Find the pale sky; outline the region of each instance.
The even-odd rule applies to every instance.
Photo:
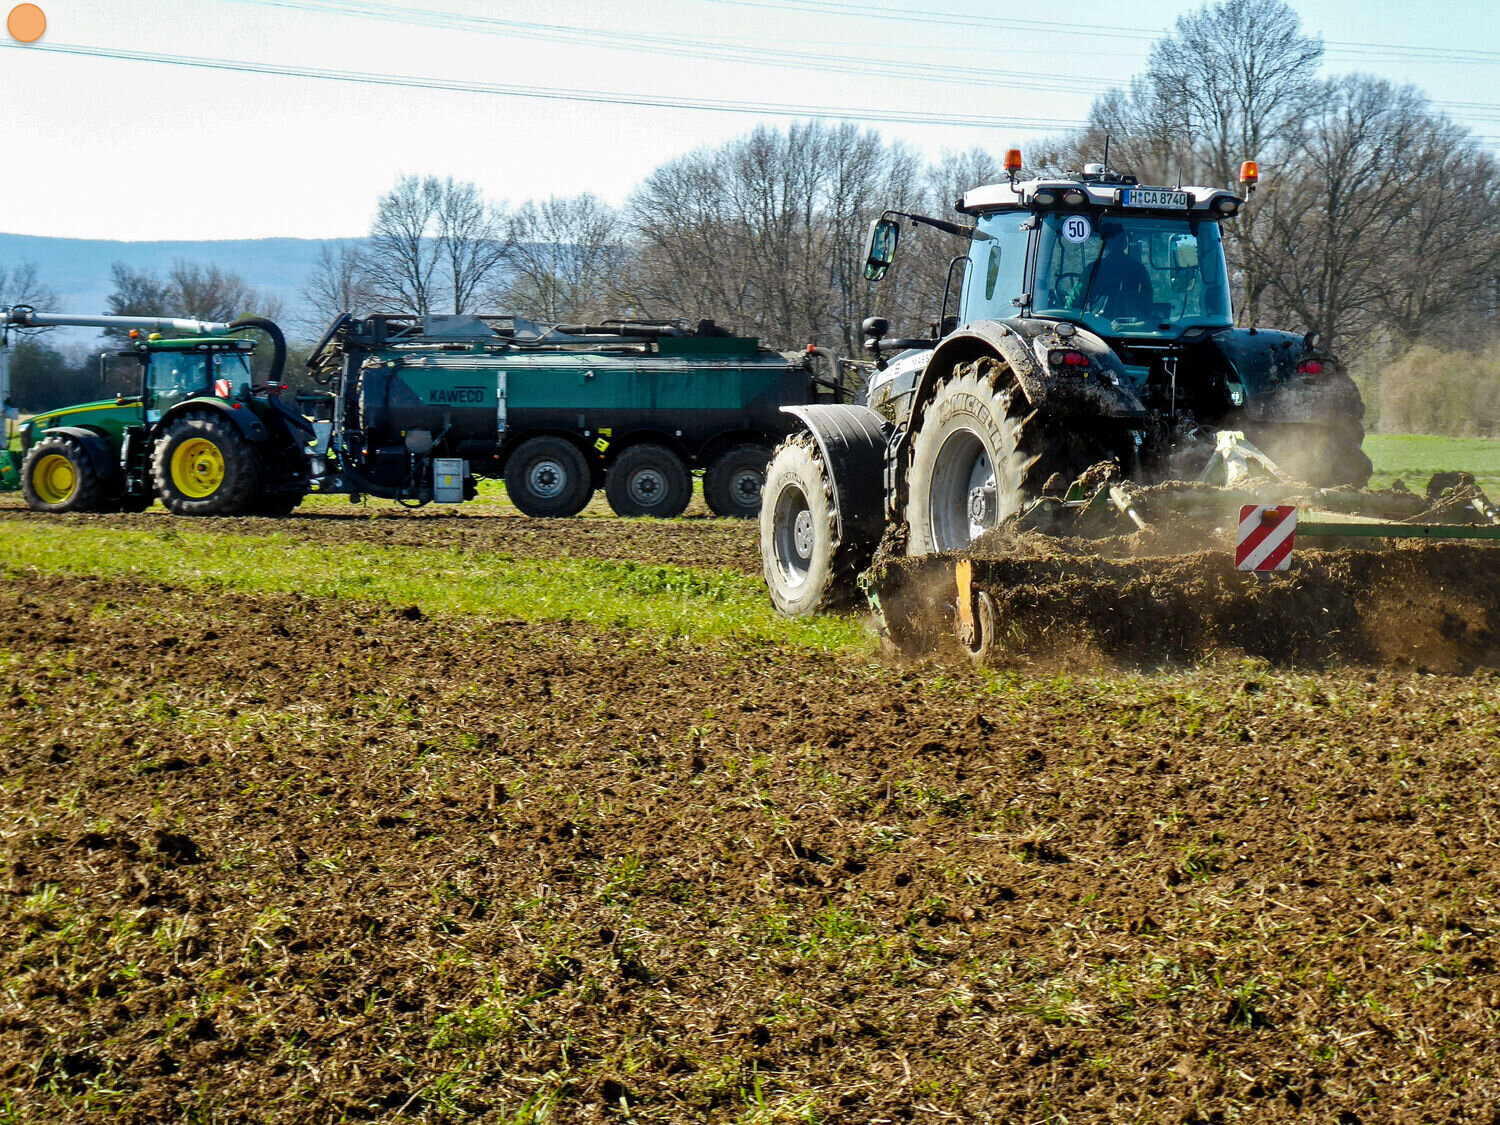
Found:
[[[1174,0],[1083,0],[1024,8],[950,0],[526,0],[36,0],[49,19],[45,36],[31,47],[0,33],[0,232],[130,240],[351,236],[365,233],[378,196],[405,172],[473,179],[497,202],[591,191],[617,205],[650,170],[679,154],[745,133],[760,121],[783,126],[812,107],[871,125],[929,155],[977,146],[996,152],[1081,121],[1094,94],[1141,71],[1152,41],[1195,5]],[[1419,8],[1406,0],[1293,0],[1308,32],[1322,34],[1328,49],[1323,73],[1362,70],[1423,87],[1440,107],[1493,146],[1500,142],[1500,22],[1493,0],[1435,0]],[[64,48],[108,51],[492,87],[487,90],[433,90],[65,53]],[[526,98],[493,86],[547,95]]]

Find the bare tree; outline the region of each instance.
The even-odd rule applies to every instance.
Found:
[[[434,177],[403,176],[391,191],[380,197],[368,241],[369,277],[376,302],[388,311],[427,314],[442,295],[435,290],[439,248],[433,233],[440,205],[441,183]]]
[[[367,311],[372,301],[372,291],[364,252],[359,243],[351,240],[322,243],[312,272],[299,292],[308,309],[302,318],[305,329],[320,331],[344,312],[359,314]]]
[[[638,315],[649,319],[678,317],[719,319],[741,328],[749,321],[753,287],[740,261],[750,252],[721,187],[722,155],[701,149],[671,161],[655,170],[633,193],[628,204],[629,222],[637,243],[629,278],[624,280],[625,295]]]
[[[123,262],[115,262],[110,271],[114,287],[107,298],[106,315],[180,317],[223,322],[247,315],[258,315],[275,319],[281,315],[282,307],[278,299],[255,288],[238,275],[214,265],[177,261],[164,279],[146,271],[135,271]],[[125,330],[111,329],[105,335],[124,336]]]
[[[551,197],[543,202],[528,201],[510,217],[507,230],[508,250],[505,279],[495,289],[494,298],[502,307],[552,323],[588,322],[627,311],[617,307],[616,276],[624,261],[623,231],[619,213],[590,193],[571,197]]]
[[[258,290],[237,274],[223,269],[212,263],[206,265],[178,260],[169,271],[167,279],[169,298],[180,315],[213,321],[229,321],[245,315],[259,315],[274,319],[282,314],[282,305],[279,299]]]
[[[59,298],[55,290],[39,280],[37,263],[23,259],[17,265],[8,268],[0,264],[0,307],[25,305],[41,311],[51,311],[57,308]]]
[[[453,313],[471,311],[476,294],[486,285],[505,258],[507,247],[503,210],[487,202],[473,182],[457,182],[450,177],[441,184],[438,196],[437,221],[438,252],[446,270],[447,289]]]
[[[624,291],[646,315],[718,319],[781,348],[799,348],[815,340],[854,346],[858,321],[869,309],[871,293],[862,276],[861,249],[867,224],[884,206],[915,206],[921,195],[919,165],[912,154],[852,125],[829,126],[815,122],[794,125],[784,132],[764,127],[714,150],[702,150],[658,168],[632,196],[626,212],[636,248]]]
[[[834,128],[827,137],[823,213],[828,230],[829,258],[828,299],[831,303],[830,341],[840,344],[845,355],[858,355],[863,336],[860,322],[876,311],[877,291],[864,277],[864,243],[869,224],[886,209],[911,210],[923,202],[922,165],[915,154],[900,144],[888,145],[873,131],[861,131],[845,122]],[[911,310],[902,298],[906,289],[901,283],[909,276],[921,276],[922,270],[899,270],[884,280],[878,295],[888,301],[882,308],[904,318]],[[908,255],[901,264],[921,261],[921,256]]]
[[[1418,153],[1439,142],[1444,124],[1430,113],[1425,97],[1413,87],[1397,87],[1369,76],[1352,75],[1323,84],[1317,115],[1308,122],[1305,147],[1298,156],[1296,173],[1269,184],[1257,201],[1262,212],[1256,242],[1267,278],[1268,292],[1283,315],[1318,333],[1333,346],[1360,345],[1382,330],[1381,311],[1391,307],[1390,286],[1409,289],[1413,280],[1390,268],[1390,259],[1409,261],[1404,252],[1423,224],[1418,185],[1421,169],[1408,163],[1401,154]]]
[[[482,291],[504,259],[503,213],[485,200],[475,184],[447,178],[403,176],[392,190],[379,198],[365,256],[366,270],[375,302],[389,310],[424,315],[445,306],[454,312],[469,311],[477,294]]]

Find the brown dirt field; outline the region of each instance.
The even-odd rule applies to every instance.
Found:
[[[952,665],[883,666],[747,646],[661,642],[574,626],[438,620],[346,602],[228,598],[140,584],[18,575],[0,590],[0,1106],[7,1121],[180,1120],[794,1121],[1494,1122],[1500,1100],[1497,807],[1498,680],[1370,672],[1273,677],[1261,662],[1225,663],[1187,675],[1109,681],[987,673]]]

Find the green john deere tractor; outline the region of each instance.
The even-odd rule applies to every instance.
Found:
[[[11,330],[64,325],[131,329],[131,343],[114,357],[138,363],[139,381],[133,392],[37,414],[20,424],[20,455],[7,450],[5,462],[10,488],[20,487],[30,508],[45,512],[145,510],[158,497],[171,512],[183,515],[285,514],[297,506],[309,486],[304,444],[314,435],[311,423],[280,399],[286,344],[275,322],[251,316],[230,323],[38,313],[26,306],[0,310],[0,398],[9,408],[6,336]],[[276,348],[266,382],[254,382],[250,362],[255,342],[227,335],[247,328],[265,331]],[[186,338],[162,339],[161,329],[194,333]]]

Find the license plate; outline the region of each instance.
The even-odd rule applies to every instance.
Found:
[[[1123,192],[1122,205],[1133,207],[1186,209],[1190,203],[1187,192],[1146,189],[1128,189]]]

